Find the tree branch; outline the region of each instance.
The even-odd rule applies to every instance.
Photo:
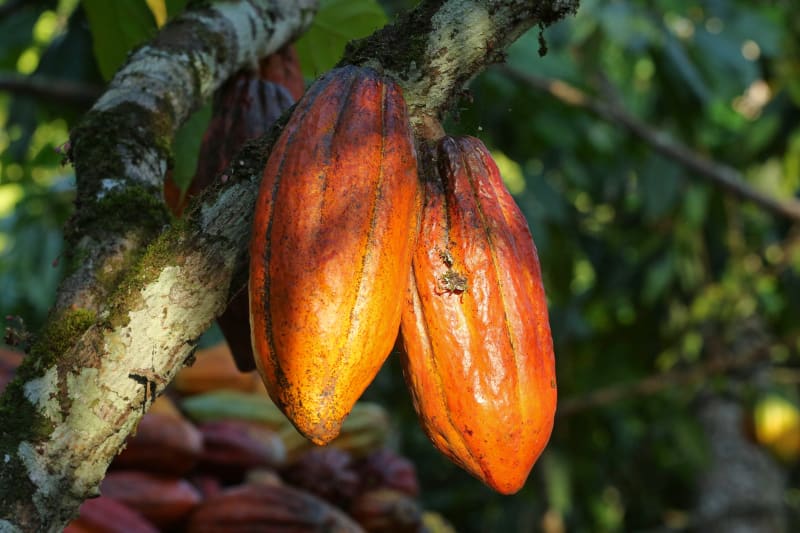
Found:
[[[714,358],[690,368],[665,372],[646,377],[632,383],[619,384],[601,388],[579,397],[568,398],[560,403],[556,413],[558,417],[567,417],[584,411],[614,404],[621,400],[653,395],[668,389],[705,382],[710,377],[750,368],[769,359],[769,353],[767,349],[758,349],[738,357]]]
[[[83,108],[88,108],[102,95],[103,91],[102,87],[60,79],[50,79],[38,76],[24,76],[9,74],[0,74],[0,91],[5,91],[25,96],[31,96],[61,104],[74,105]]]
[[[0,529],[13,525],[32,530],[58,529],[75,511],[82,499],[94,492],[109,463],[139,419],[146,399],[141,381],[143,375],[158,376],[155,387],[160,393],[189,355],[197,338],[225,307],[233,276],[245,261],[254,204],[270,140],[254,144],[237,157],[226,182],[206,191],[186,219],[163,233],[137,262],[131,259],[161,224],[160,184],[166,165],[164,142],[197,103],[237,66],[271,50],[270,46],[298,31],[291,23],[250,40],[248,10],[269,2],[222,3],[168,26],[151,45],[139,49],[73,136],[72,155],[79,178],[78,212],[70,238],[88,263],[62,285],[58,310],[0,403],[0,459]],[[429,0],[400,22],[407,40],[423,45],[390,53],[397,40],[362,41],[355,49],[358,61],[392,73],[402,85],[412,117],[419,124],[425,116],[438,116],[447,104],[447,96],[499,55],[499,48],[530,27],[576,9],[578,0],[543,2],[534,10],[526,0]],[[214,28],[213,50],[196,43],[198,23]],[[287,6],[279,14],[296,13],[295,21],[304,21],[307,13]],[[478,16],[475,26],[464,26],[464,19]],[[374,56],[370,56],[365,41],[376,45]],[[407,21],[422,19],[429,22],[415,27]],[[430,102],[425,86],[437,96]],[[232,55],[238,59],[228,64],[223,59]],[[460,39],[449,38],[457,27]],[[453,63],[444,69],[442,57]]]
[[[745,181],[741,173],[730,167],[712,161],[670,138],[666,133],[655,130],[618,105],[596,99],[563,81],[528,74],[508,66],[500,66],[498,70],[533,89],[547,93],[565,104],[588,110],[605,120],[619,125],[651,146],[655,151],[679,163],[697,175],[708,180],[739,199],[749,201],[772,213],[793,221],[800,221],[800,202],[793,200],[779,200],[750,187]]]

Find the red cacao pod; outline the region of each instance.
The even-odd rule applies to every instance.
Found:
[[[261,60],[259,64],[260,77],[265,80],[285,87],[289,93],[295,100],[299,100],[305,91],[305,83],[296,49],[291,45],[286,45],[277,51]]]
[[[437,448],[455,462],[502,494],[519,491],[550,436],[556,404],[555,363],[537,252],[525,220],[501,180],[500,174],[487,149],[477,138],[443,138],[438,145],[438,171],[427,177],[425,200],[402,325],[405,353],[403,357],[404,373],[423,427]]]
[[[222,420],[202,424],[198,427],[204,438],[204,449],[200,459],[199,470],[212,473],[224,481],[229,482],[240,482],[248,470],[256,468],[270,468],[282,466],[286,458],[286,449],[279,435],[275,432],[265,427],[238,420]]]
[[[156,527],[135,511],[116,500],[103,496],[87,500],[80,507],[78,517],[69,523],[63,533],[158,533]]]
[[[101,493],[105,496],[118,501],[135,510],[161,529],[176,525],[201,501],[201,493],[186,480],[159,476],[148,473],[136,471],[117,471],[108,473],[100,487]]]
[[[341,533],[362,533],[362,529],[341,511],[308,493],[282,485],[260,484],[247,484],[231,488],[218,495],[208,499],[195,509],[188,521],[186,529],[187,533],[231,533],[274,532],[311,533],[318,532]]]
[[[330,71],[307,90],[273,148],[262,177],[251,242],[250,309],[255,358],[269,394],[302,434],[317,444],[325,444],[339,433],[342,421],[378,371],[390,351],[398,330],[404,292],[416,230],[418,202],[415,150],[401,90],[395,82],[366,68],[350,66]]]
[[[113,460],[112,468],[131,469],[154,472],[167,475],[182,476],[193,468],[203,448],[203,439],[201,433],[189,422],[181,417],[149,412],[142,417],[135,434],[128,438],[125,449]]]

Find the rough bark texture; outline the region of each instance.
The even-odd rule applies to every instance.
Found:
[[[745,413],[738,399],[715,394],[704,399],[698,409],[698,416],[708,440],[710,455],[709,469],[702,476],[698,492],[701,496],[697,508],[697,523],[692,530],[707,533],[781,533],[787,530],[784,504],[785,482],[780,466],[769,456],[765,450],[747,438],[743,431]]]
[[[230,181],[208,191],[187,220],[165,231],[145,249],[167,221],[160,191],[175,128],[234,70],[275,49],[304,29],[313,13],[313,0],[242,0],[219,3],[188,14],[164,28],[156,39],[133,55],[73,135],[71,153],[78,180],[77,213],[66,230],[74,269],[60,287],[57,306],[16,378],[0,401],[0,531],[58,531],[74,515],[83,499],[95,493],[108,465],[149,404],[190,356],[196,339],[225,307],[231,285],[243,286],[245,257],[258,183],[271,141],[266,140],[239,155]],[[578,0],[526,1],[435,0],[422,3],[410,16],[351,49],[351,61],[370,65],[393,75],[403,87],[416,125],[424,125],[426,117],[439,116],[451,95],[489,63],[500,58],[504,47],[532,25],[548,23],[576,9]]]

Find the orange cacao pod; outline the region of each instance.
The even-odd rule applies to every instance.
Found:
[[[221,389],[251,392],[255,389],[257,377],[254,372],[244,373],[238,370],[232,357],[232,347],[227,343],[221,342],[207,348],[197,350],[194,362],[180,370],[171,384],[177,392],[185,397]],[[249,326],[247,315],[240,324],[245,330],[247,345],[247,352],[250,353]],[[238,307],[233,307],[233,302],[222,316],[229,315],[231,311],[238,314]],[[247,312],[246,292],[245,299],[243,303]]]
[[[439,451],[499,492],[507,494],[519,491],[550,436],[556,404],[555,363],[537,252],[525,220],[501,180],[500,174],[487,149],[476,137],[443,138],[438,145],[438,172],[431,172],[425,184],[425,200],[402,325],[405,352],[403,358],[404,373],[424,429]]]
[[[264,171],[257,204],[250,251],[250,313],[256,362],[271,397],[304,436],[318,444],[325,444],[339,434],[341,423],[388,356],[398,331],[402,303],[415,235],[418,207],[416,156],[401,90],[397,84],[369,69],[350,66],[330,71],[307,90],[273,148]]]

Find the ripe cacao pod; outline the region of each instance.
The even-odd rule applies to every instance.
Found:
[[[346,508],[349,503],[358,491],[360,482],[359,477],[353,466],[353,456],[345,451],[331,447],[324,447],[310,450],[280,472],[288,484],[308,491],[341,508]]]
[[[182,476],[193,468],[203,448],[203,438],[201,433],[190,423],[182,417],[176,417],[171,415],[148,412],[142,417],[135,434],[127,439],[125,448],[112,462],[112,468],[141,470],[176,476]]]
[[[66,526],[63,533],[158,533],[157,528],[138,513],[118,501],[104,496],[87,500],[80,506],[79,515]]]
[[[139,513],[159,528],[167,528],[175,525],[183,519],[202,499],[201,493],[187,481],[183,479],[159,476],[145,472],[133,471],[116,471],[108,473],[102,482],[100,488],[102,495],[120,502]]]
[[[404,493],[399,491],[383,488],[362,493],[355,500],[349,508],[350,515],[369,533],[417,533],[421,531],[422,523],[422,510],[417,502]]]
[[[282,466],[286,459],[286,450],[282,440],[277,433],[265,427],[239,420],[222,420],[214,422],[208,422],[200,425],[199,429],[203,436],[204,446],[198,467],[203,472],[212,473],[225,482],[240,482],[248,470],[258,468],[273,468]]]
[[[504,185],[488,150],[476,137],[444,138],[438,144],[438,171],[426,176],[425,199],[402,324],[404,373],[424,429],[439,451],[499,492],[509,494],[519,490],[550,437],[556,404],[555,362],[538,256],[526,222]]]
[[[185,530],[189,533],[237,533],[281,531],[299,533],[327,532],[332,533],[362,533],[363,529],[341,511],[308,493],[282,485],[258,484],[246,484],[231,488],[205,501],[194,510],[189,519]]]
[[[349,66],[333,70],[315,82],[304,95],[273,148],[264,171],[257,202],[250,252],[250,312],[255,360],[271,397],[304,436],[318,444],[325,444],[339,434],[341,423],[388,356],[398,331],[403,293],[406,286],[417,222],[418,198],[415,151],[401,90],[395,82],[367,68]]]
[[[277,51],[262,59],[259,63],[260,78],[285,87],[289,93],[295,100],[299,100],[303,94],[305,89],[305,83],[296,49],[291,45],[286,45]]]

